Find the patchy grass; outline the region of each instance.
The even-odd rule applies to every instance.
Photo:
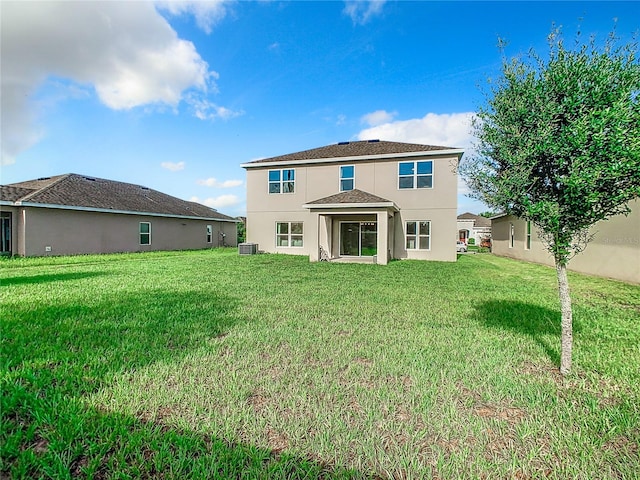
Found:
[[[559,316],[554,269],[485,255],[461,255],[457,263],[398,261],[387,266],[325,263],[309,264],[305,257],[272,255],[238,256],[234,250],[1,260],[2,383],[1,474],[13,478],[459,478],[634,478],[640,470],[640,286],[571,274],[575,318],[574,373],[563,383],[558,374]]]

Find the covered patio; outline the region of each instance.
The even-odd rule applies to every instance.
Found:
[[[312,238],[310,261],[326,260],[344,262],[378,263],[384,265],[391,259],[394,248],[394,233],[395,218],[398,208],[393,202],[366,192],[354,189],[310,202],[304,205],[317,220],[317,236]]]

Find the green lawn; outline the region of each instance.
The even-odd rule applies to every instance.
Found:
[[[605,479],[636,478],[640,468],[640,287],[574,274],[570,276],[574,301],[574,372],[564,384],[559,377],[559,313],[554,269],[485,255],[461,255],[457,263],[398,261],[388,265],[311,263],[304,257],[274,255],[240,256],[228,250],[0,260],[1,276],[2,407],[0,476],[14,478],[306,478],[549,478]]]

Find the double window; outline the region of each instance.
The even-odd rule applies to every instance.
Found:
[[[431,221],[407,221],[406,226],[405,244],[407,250],[430,250],[430,229]]]
[[[345,166],[340,166],[340,191],[349,191],[355,189],[355,166],[351,165]]]
[[[411,162],[400,162],[399,164],[398,189],[432,188],[433,184],[433,166],[432,161],[413,161]]]
[[[295,187],[295,169],[280,169],[278,170],[269,170],[268,174],[269,190],[269,194],[290,193],[294,193]]]
[[[303,247],[303,222],[276,222],[276,247]]]
[[[139,239],[140,245],[151,245],[151,222],[139,222]]]

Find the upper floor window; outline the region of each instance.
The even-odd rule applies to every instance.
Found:
[[[151,245],[151,222],[139,222],[139,239],[140,245]]]
[[[268,174],[269,186],[269,193],[294,193],[295,185],[295,169],[282,169],[280,170],[269,170]]]
[[[340,166],[340,191],[346,191],[353,190],[355,186],[355,166],[351,165],[346,166]]]
[[[410,162],[399,162],[399,176],[398,189],[404,189],[427,188],[432,188],[433,184],[433,180],[432,161],[414,161]]]

